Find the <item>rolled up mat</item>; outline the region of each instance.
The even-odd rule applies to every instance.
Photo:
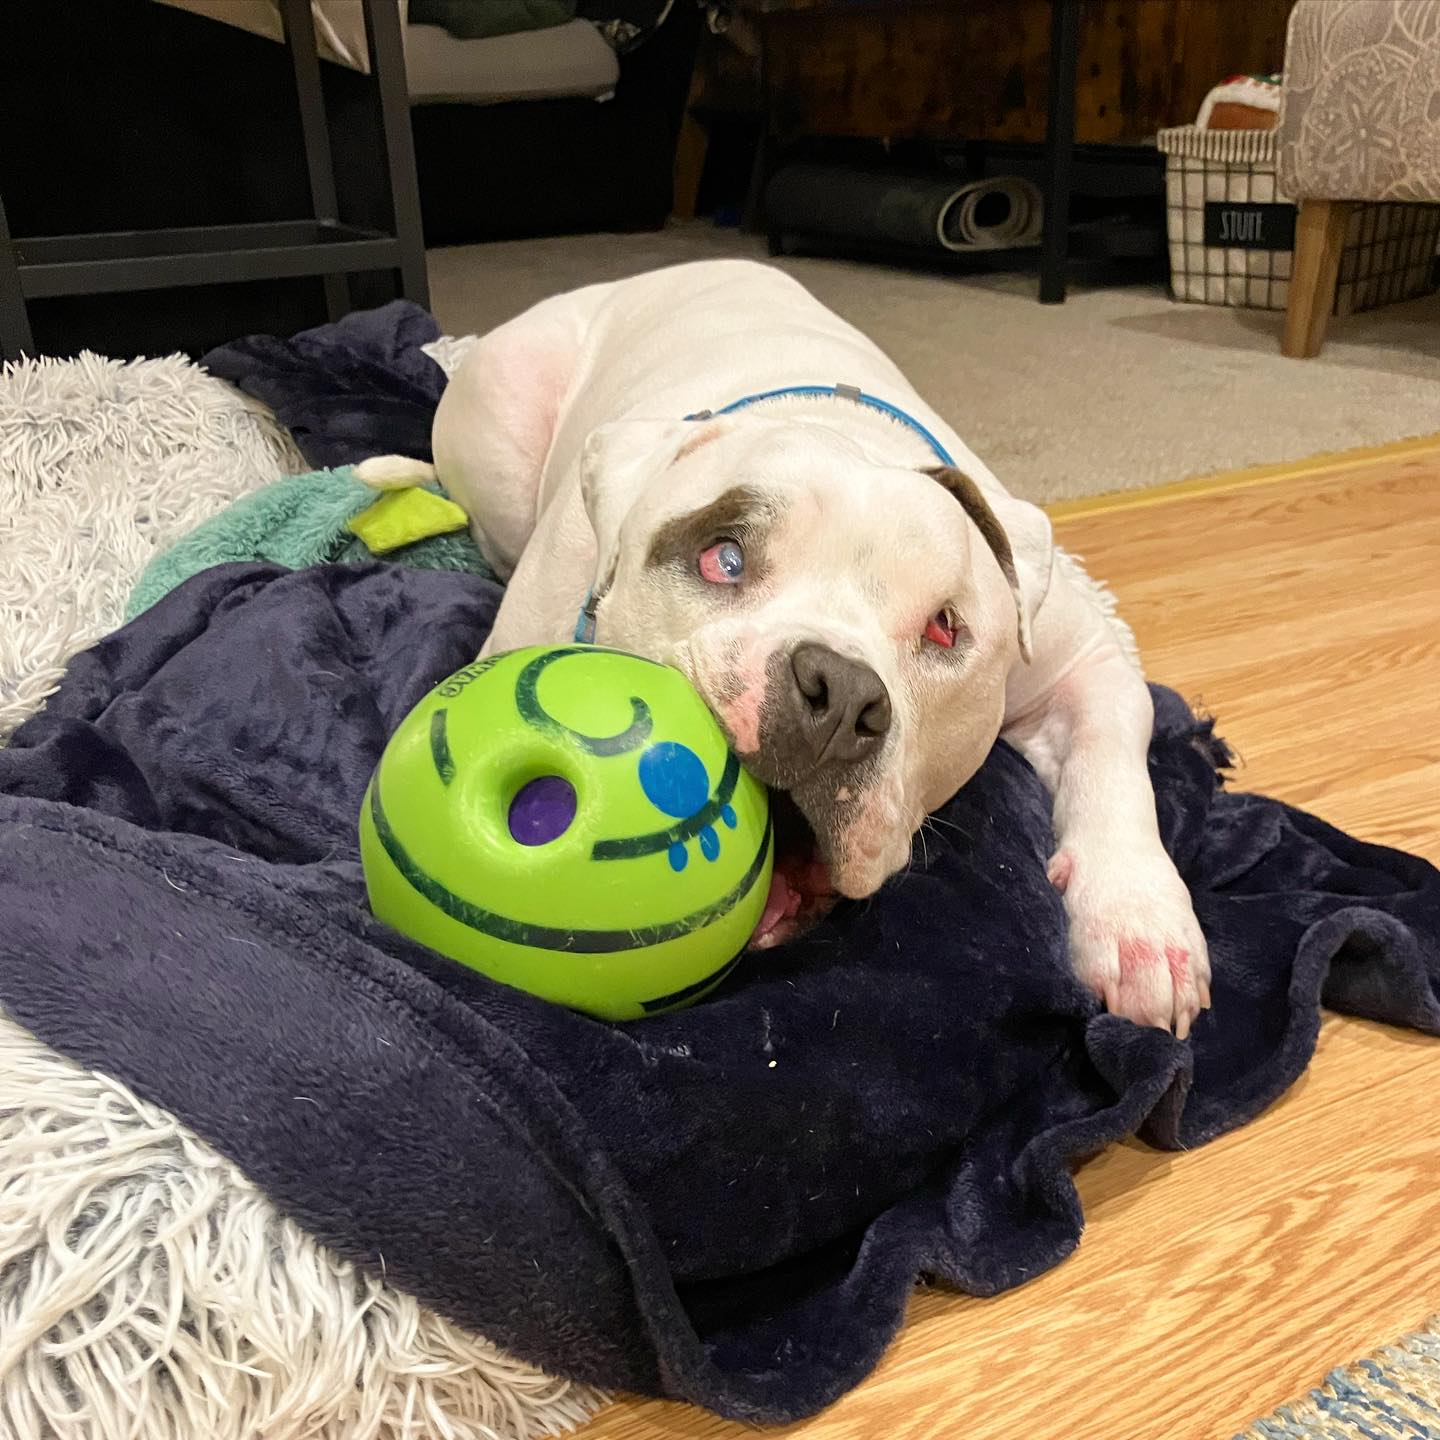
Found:
[[[998,177],[959,184],[946,177],[912,176],[835,166],[796,164],[779,169],[767,187],[765,205],[771,233],[822,236],[848,241],[952,252],[1019,248],[1038,244],[1044,216],[1041,191],[1030,181],[1014,177]]]
[[[1018,177],[996,177],[970,183],[955,191],[943,209],[939,222],[939,239],[951,251],[1023,248],[1040,243],[1043,224],[1043,196],[1034,182]],[[982,213],[982,203],[992,202]]]

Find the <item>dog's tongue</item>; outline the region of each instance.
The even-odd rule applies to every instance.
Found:
[[[813,907],[813,903],[834,894],[824,862],[812,857],[789,855],[776,859],[765,907],[751,939],[754,948],[770,948],[796,932],[801,912]]]
[[[763,912],[752,939],[755,944],[764,944],[782,920],[791,919],[798,913],[801,902],[801,895],[781,868],[777,866],[773,871],[769,891]]]

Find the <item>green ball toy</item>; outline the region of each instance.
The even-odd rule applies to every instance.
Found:
[[[364,797],[359,844],[371,906],[378,918],[408,936],[505,984],[608,1020],[635,1019],[693,1002],[718,984],[737,962],[766,904],[773,859],[768,793],[739,763],[709,710],[680,671],[623,652],[579,644],[518,650],[476,661],[437,686],[407,716],[387,745]]]

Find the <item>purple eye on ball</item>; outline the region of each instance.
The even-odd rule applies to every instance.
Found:
[[[520,844],[538,846],[550,843],[564,834],[574,820],[577,808],[576,792],[568,781],[558,776],[544,776],[530,781],[516,794],[509,807],[508,822],[511,835]]]

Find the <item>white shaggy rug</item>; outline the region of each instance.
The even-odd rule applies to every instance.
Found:
[[[179,356],[121,363],[88,353],[75,360],[25,361],[0,370],[0,715],[0,742],[55,689],[67,659],[121,624],[123,607],[134,581],[149,559],[230,501],[304,465],[287,434],[266,410]]]
[[[0,1438],[16,1440],[513,1440],[571,1429],[603,1403],[600,1393],[545,1376],[443,1319],[379,1277],[364,1275],[307,1236],[197,1135],[114,1080],[71,1063],[0,1012]],[[0,371],[0,741],[53,691],[67,658],[117,625],[131,585],[150,556],[235,498],[303,465],[288,436],[267,411],[178,357],[123,364],[86,355],[75,361],[24,362]]]
[[[143,1102],[119,1082],[72,1064],[0,1014],[0,1435],[9,1440],[513,1440],[570,1428],[584,1420],[604,1397],[519,1364],[377,1278],[361,1274],[283,1217],[239,1171],[165,1111]]]

